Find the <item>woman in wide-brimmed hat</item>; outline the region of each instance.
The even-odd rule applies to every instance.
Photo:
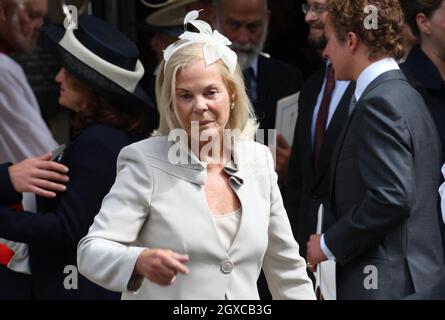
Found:
[[[37,299],[105,299],[119,298],[120,294],[109,292],[95,285],[77,273],[76,260],[76,249],[78,241],[85,235],[99,209],[103,198],[109,190],[115,178],[117,156],[123,147],[149,135],[146,126],[148,113],[152,105],[150,99],[139,86],[139,81],[145,72],[138,58],[139,52],[136,46],[125,36],[109,24],[92,16],[79,17],[78,28],[70,27],[66,29],[50,26],[44,29],[50,45],[62,62],[63,67],[55,79],[60,85],[59,103],[74,112],[73,128],[75,133],[72,140],[60,158],[60,162],[69,167],[69,181],[65,192],[52,199],[38,198],[38,212],[33,214],[25,212],[19,214],[6,208],[0,208],[0,237],[29,244],[31,270],[33,279],[33,293]]]

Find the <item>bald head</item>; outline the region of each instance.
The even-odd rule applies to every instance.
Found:
[[[240,20],[247,20],[254,17],[261,20],[268,19],[269,13],[266,0],[245,0],[241,1],[237,0],[217,0],[220,18],[231,16]]]
[[[218,18],[220,31],[233,43],[232,48],[237,52],[240,64],[243,69],[246,69],[254,58],[263,48],[266,40],[270,13],[267,9],[267,0],[223,0],[219,2]]]

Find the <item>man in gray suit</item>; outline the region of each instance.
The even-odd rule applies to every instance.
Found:
[[[441,273],[444,266],[438,220],[438,193],[440,166],[440,144],[434,123],[422,98],[408,83],[395,60],[403,55],[400,37],[402,33],[403,15],[397,0],[329,0],[328,5],[329,13],[325,29],[328,43],[324,53],[332,62],[338,79],[357,81],[354,97],[356,102],[351,104],[349,120],[339,138],[333,155],[331,175],[331,202],[336,221],[322,236],[312,235],[307,245],[307,258],[310,269],[328,258],[337,261],[337,299],[399,299],[413,293],[424,290],[433,284]]]

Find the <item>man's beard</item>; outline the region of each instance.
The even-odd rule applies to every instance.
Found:
[[[327,40],[324,34],[322,36],[318,37],[313,37],[309,36],[308,39],[308,45],[317,50],[324,50],[327,44]]]
[[[35,36],[28,38],[21,36],[23,37],[18,37],[16,38],[17,52],[19,52],[27,54],[31,54],[37,45],[38,41],[38,38]]]
[[[324,24],[320,21],[316,21],[318,22],[312,22],[309,26],[308,45],[317,50],[324,50],[327,44],[327,42],[324,31]]]
[[[249,43],[244,45],[242,45],[236,42],[232,43],[231,47],[237,54],[238,58],[238,62],[242,70],[248,69],[251,65],[253,60],[257,57],[260,52],[264,49],[267,37],[267,25],[266,25],[262,36],[258,44]]]

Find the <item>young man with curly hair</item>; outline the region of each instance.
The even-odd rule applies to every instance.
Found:
[[[333,158],[331,180],[331,202],[336,221],[323,235],[312,235],[307,245],[307,260],[310,268],[327,259],[337,260],[337,299],[399,299],[429,287],[444,267],[437,212],[440,160],[440,144],[433,120],[420,94],[410,86],[395,60],[403,55],[402,41],[403,15],[398,0],[329,0],[325,31],[328,43],[324,53],[332,63],[338,79],[357,81],[349,120],[337,143]],[[377,28],[373,28],[368,22],[371,12],[377,12]]]

